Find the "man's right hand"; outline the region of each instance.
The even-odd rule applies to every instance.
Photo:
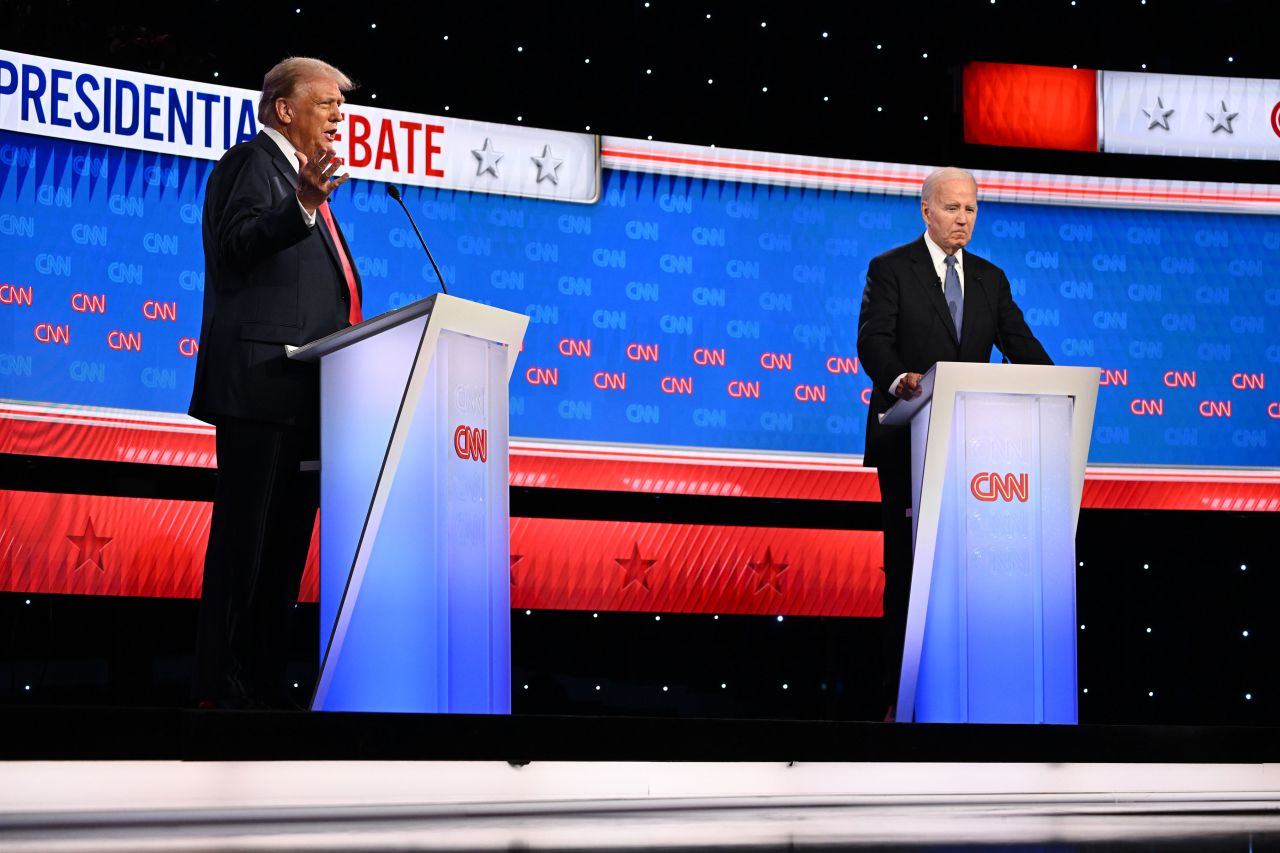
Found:
[[[296,192],[300,203],[309,214],[314,214],[317,208],[326,201],[330,193],[347,180],[350,174],[344,174],[336,178],[332,177],[343,164],[343,160],[333,152],[322,149],[316,152],[315,156],[309,159],[301,152],[295,152],[299,162],[299,172]]]
[[[923,374],[907,372],[899,382],[895,390],[895,396],[901,399],[909,400],[914,399],[922,393],[920,386],[920,382]]]

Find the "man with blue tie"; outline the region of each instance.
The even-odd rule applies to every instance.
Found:
[[[910,429],[881,425],[878,417],[897,400],[919,397],[921,375],[939,361],[987,363],[997,342],[1010,362],[1049,365],[1052,361],[1027,325],[1011,294],[1009,282],[1001,268],[965,250],[972,236],[978,210],[976,179],[966,170],[950,167],[936,170],[925,179],[921,193],[921,212],[927,230],[922,237],[874,258],[869,264],[859,320],[857,344],[860,361],[874,385],[868,415],[864,464],[877,468],[882,508],[885,577],[883,602],[884,684],[889,720],[894,718],[911,582],[912,553]]]

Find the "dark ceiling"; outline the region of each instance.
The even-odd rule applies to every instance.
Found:
[[[961,141],[957,71],[966,61],[981,60],[1127,70],[1257,77],[1280,77],[1280,8],[1273,2],[1155,0],[957,0],[953,2],[721,2],[717,0],[528,0],[521,2],[394,3],[375,0],[339,5],[293,0],[113,4],[75,0],[4,2],[0,45],[12,50],[256,89],[266,68],[285,55],[315,55],[336,64],[362,83],[350,100],[410,111],[634,137],[849,158],[1056,172],[1270,182],[1277,176],[1276,164],[1038,152],[967,146]]]

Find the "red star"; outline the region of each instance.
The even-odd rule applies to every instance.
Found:
[[[510,554],[510,584],[513,586],[518,586],[519,584],[515,570],[515,565],[524,558],[524,555]]]
[[[650,589],[647,573],[657,561],[656,559],[641,559],[637,543],[633,543],[633,554],[628,558],[615,558],[615,560],[626,572],[622,586],[624,590],[632,584],[638,582],[646,591]]]
[[[79,555],[74,564],[73,568],[77,571],[87,563],[93,564],[101,571],[105,570],[102,561],[102,550],[114,537],[101,537],[96,534],[91,517],[87,517],[84,533],[79,536],[67,535],[68,539],[79,549]]]
[[[781,575],[788,567],[789,563],[774,563],[770,548],[766,548],[766,552],[763,562],[749,562],[749,567],[759,575],[755,591],[758,592],[771,587],[781,595]]]

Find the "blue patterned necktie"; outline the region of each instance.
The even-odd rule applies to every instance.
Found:
[[[947,270],[944,282],[944,293],[955,327],[958,340],[961,334],[963,315],[963,296],[958,273],[956,268],[957,260],[953,254],[945,257]]]

